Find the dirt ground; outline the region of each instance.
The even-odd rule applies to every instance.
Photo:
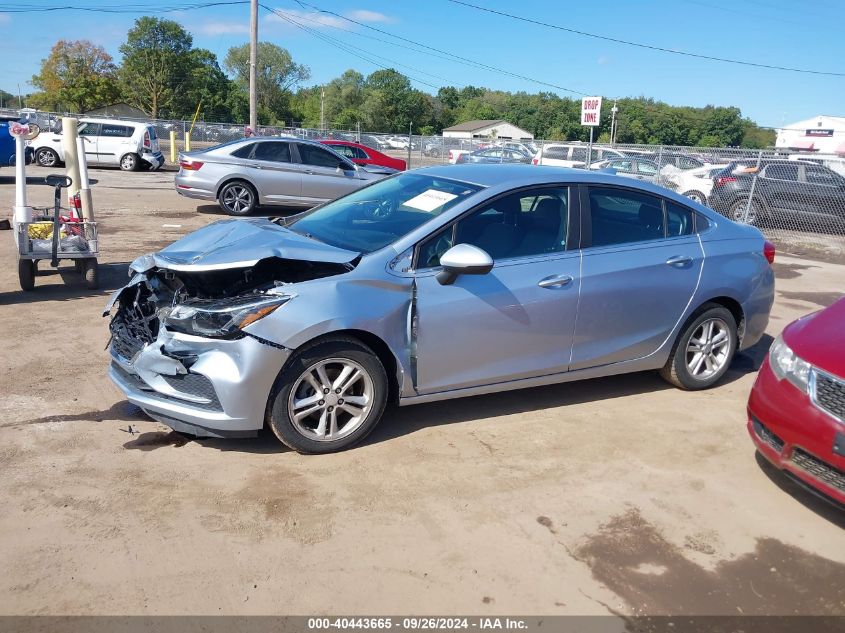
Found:
[[[845,517],[758,463],[745,429],[745,401],[767,346],[790,320],[834,301],[845,288],[845,264],[779,256],[777,300],[765,341],[737,358],[725,382],[707,392],[685,393],[671,388],[653,374],[637,374],[392,410],[364,445],[338,455],[307,457],[286,450],[269,434],[252,440],[189,440],[144,417],[107,381],[107,323],[100,315],[109,291],[125,282],[127,262],[219,217],[215,207],[180,198],[173,190],[173,174],[91,170],[101,234],[103,290],[90,292],[67,267],[38,276],[34,293],[19,291],[11,231],[0,236],[0,614],[687,614],[845,614]],[[32,168],[30,194],[33,204],[49,204],[53,192],[35,182],[47,172]],[[12,209],[12,171],[0,171],[0,209]]]

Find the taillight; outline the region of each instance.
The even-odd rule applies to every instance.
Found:
[[[532,160],[532,164],[534,165],[538,165],[539,164],[539,160],[537,158],[533,158]]]
[[[150,131],[145,131],[144,136],[143,143],[143,147],[149,149],[151,149],[152,145],[151,144],[151,138],[149,132]]]
[[[449,150],[449,159],[450,161],[454,160],[454,158],[452,150]]]
[[[199,161],[194,161],[185,159],[181,159],[179,164],[181,169],[188,171],[197,171],[202,167],[204,163]]]
[[[726,176],[724,177],[720,177],[716,178],[714,182],[714,186],[718,187],[722,187],[731,182],[736,182],[737,178],[730,176]]]
[[[763,252],[766,259],[770,264],[774,263],[776,252],[776,248],[774,244],[767,240],[763,242],[764,244]]]

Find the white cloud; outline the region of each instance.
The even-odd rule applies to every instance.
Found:
[[[394,20],[390,17],[382,13],[363,9],[357,9],[346,13],[345,16],[362,22],[375,22],[388,23]]]
[[[314,11],[286,10],[276,9],[274,13],[267,15],[266,20],[270,23],[276,24],[291,25],[285,18],[288,18],[307,28],[336,27],[348,29],[349,23],[338,17]]]
[[[308,28],[339,28],[347,30],[354,29],[355,25],[341,17],[317,11],[308,11],[292,9],[280,9],[276,8],[274,13],[268,14],[265,19],[269,24],[293,26],[286,18],[293,20]],[[379,12],[362,9],[355,9],[344,13],[344,16],[359,22],[367,22],[388,23],[394,21],[391,17]]]
[[[249,34],[249,25],[247,24],[234,21],[208,21],[193,27],[191,30],[196,33],[208,36],[231,35]]]

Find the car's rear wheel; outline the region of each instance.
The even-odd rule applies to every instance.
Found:
[[[660,371],[661,376],[670,383],[682,389],[693,390],[708,388],[722,378],[727,371],[735,353],[738,340],[736,320],[730,311],[721,305],[711,303],[703,306],[687,321],[678,339],[666,364]]]
[[[49,148],[40,148],[35,155],[35,161],[39,166],[46,167],[55,167],[60,162],[58,154],[53,150]]]
[[[683,193],[682,195],[702,205],[706,204],[706,196],[702,192],[695,190],[691,190]]]
[[[736,222],[745,223],[754,226],[759,225],[763,219],[763,210],[761,205],[758,201],[754,199],[743,198],[734,202],[731,206],[729,212],[729,217]]]
[[[231,215],[240,216],[247,215],[253,211],[257,205],[257,196],[253,188],[245,182],[241,181],[232,181],[223,186],[219,193],[218,202],[222,209]]]
[[[126,171],[134,171],[138,168],[140,163],[140,159],[137,154],[133,153],[127,153],[121,157],[119,164],[121,170]]]
[[[382,416],[387,399],[388,383],[383,365],[369,347],[352,338],[337,338],[323,341],[295,354],[277,379],[270,401],[269,425],[277,437],[287,446],[301,453],[329,453],[345,449],[362,440],[376,425]]]

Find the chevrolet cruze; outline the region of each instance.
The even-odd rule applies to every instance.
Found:
[[[218,221],[130,264],[130,283],[114,293],[105,313],[110,316],[111,379],[139,408],[175,430],[200,436],[249,436],[267,426],[287,445],[306,454],[338,451],[359,442],[376,426],[388,402],[405,405],[637,371],[658,370],[665,379],[684,390],[710,387],[724,375],[736,351],[757,343],[766,328],[774,294],[773,248],[754,227],[739,225],[669,190],[608,174],[517,165],[466,165],[425,168],[391,176],[296,217]]]

